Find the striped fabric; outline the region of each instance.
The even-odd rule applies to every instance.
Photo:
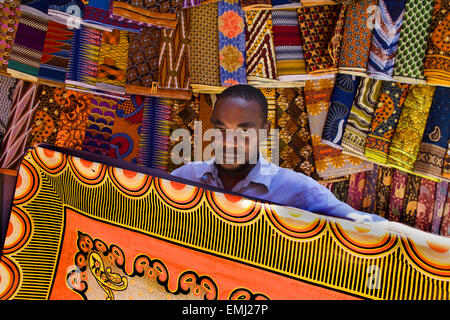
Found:
[[[49,20],[48,27],[45,40],[38,77],[58,82],[64,82],[66,78],[66,74],[68,69],[69,57],[73,35],[73,31],[67,28],[67,26]]]
[[[364,154],[366,141],[372,121],[373,115],[380,97],[383,84],[383,81],[365,77],[361,79],[359,87],[356,93],[355,97],[345,129],[342,142],[343,151],[352,154],[365,158]]]
[[[153,97],[146,97],[145,99],[144,112],[139,145],[138,164],[148,167],[165,171],[168,171],[169,151],[169,145],[170,121],[171,109],[174,101],[170,99],[164,99]]]
[[[35,112],[39,105],[39,100],[42,87],[34,83],[21,80],[19,80],[15,87],[12,99],[12,107],[6,131],[0,152],[0,168],[15,170],[17,170],[22,159],[21,158],[24,153],[27,146],[26,144],[31,131]]]
[[[373,34],[369,57],[367,71],[370,76],[388,80],[392,79],[395,62],[395,57],[397,52],[401,29],[403,22],[403,18],[405,10],[405,0],[380,0],[378,4],[380,12],[379,18],[375,19],[375,28]]]
[[[277,68],[275,58],[275,53],[273,40],[272,23],[272,15],[270,10],[262,10],[260,11],[246,11],[246,21],[247,25],[246,32],[246,64],[248,80],[253,79],[277,79]]]
[[[188,8],[196,6],[201,4],[201,0],[184,0],[183,3],[183,8]]]
[[[294,10],[272,10],[273,32],[273,39],[275,50],[276,62],[278,75],[280,80],[304,80],[307,73],[303,52],[298,19],[298,13]]]
[[[66,83],[69,84],[89,88],[95,88],[95,85],[97,77],[99,55],[101,40],[101,31],[96,29],[90,28],[82,25],[80,29],[75,29],[73,39],[72,45],[69,57],[69,61],[68,72],[66,78]]]

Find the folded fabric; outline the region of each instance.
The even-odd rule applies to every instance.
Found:
[[[99,53],[98,74],[97,72],[96,89],[121,93],[125,93],[125,88],[127,74],[128,60],[128,51],[129,47],[128,36],[128,32],[115,29],[112,32],[102,31],[102,40]]]
[[[191,49],[190,66],[191,84],[196,84],[212,86],[221,86],[220,77],[218,27],[217,17],[218,7],[217,2],[204,5],[198,6],[189,9],[191,13],[190,30]]]
[[[98,95],[93,95],[89,111],[82,149],[96,154],[107,155],[110,149],[110,144],[116,111],[118,105],[121,101],[117,99]]]
[[[361,78],[359,86],[357,90],[344,132],[341,144],[344,153],[348,153],[356,156],[365,158],[364,154],[366,141],[369,132],[370,132],[373,116],[379,100],[380,98],[383,85],[383,81],[366,77]]]
[[[347,200],[349,183],[349,179],[347,179],[342,181],[336,182],[333,183],[332,192],[335,197],[342,202],[344,202],[344,204]]]
[[[60,123],[60,112],[65,103],[67,93],[64,88],[57,88],[46,85],[43,85],[41,89],[39,104],[34,113],[33,125],[27,141],[27,148],[32,148],[35,144],[44,142],[51,144],[55,143]]]
[[[264,95],[268,103],[267,122],[269,125],[269,132],[266,140],[261,142],[261,146],[260,151],[267,161],[272,162],[274,158],[279,156],[276,151],[274,144],[276,143],[275,138],[279,137],[275,133],[275,129],[277,129],[277,122],[276,113],[277,109],[276,102],[276,88],[259,88]],[[199,119],[205,122],[211,118],[207,118]]]
[[[343,74],[338,74],[330,101],[330,105],[322,136],[322,142],[335,148],[342,149],[341,144],[347,121],[352,107],[356,92],[359,86],[360,77]]]
[[[59,83],[64,83],[68,69],[69,60],[69,56],[71,48],[73,35],[73,31],[66,26],[52,21],[50,20],[48,24],[43,50],[38,77],[41,79],[46,79],[51,81],[55,81]]]
[[[67,90],[66,99],[65,97],[61,110],[60,108],[59,129],[56,138],[55,145],[61,147],[73,149],[82,150],[88,119],[89,110],[90,110],[93,97],[92,95],[82,92],[71,90]]]
[[[375,213],[376,195],[376,189],[379,170],[379,166],[375,163],[372,170],[366,172],[366,175],[365,179],[363,196],[361,206],[361,211],[374,214]]]
[[[380,165],[377,179],[375,201],[375,214],[387,219],[389,215],[389,204],[391,196],[392,182],[393,174],[395,169],[387,167],[381,166]]]
[[[315,169],[314,158],[305,100],[303,88],[293,89],[295,88],[288,88],[284,89],[276,89],[277,97],[276,104],[277,112],[276,116],[277,122],[277,127],[279,130],[279,149],[280,167],[288,168],[297,172],[300,172],[317,180],[318,176]]]
[[[26,12],[21,12],[20,18],[14,40],[14,43],[11,49],[10,59],[8,63],[8,67],[7,72],[13,74],[17,73],[21,74],[28,75],[30,80],[36,81],[38,76],[40,63],[48,24],[49,20],[45,18]]]
[[[26,150],[28,138],[32,129],[34,114],[38,107],[41,94],[41,86],[35,83],[28,82],[23,80],[17,80],[12,97],[12,106],[5,134],[0,152],[0,168],[13,170],[17,170],[20,164],[22,157]]]
[[[8,76],[0,75],[0,149],[1,147],[2,141],[5,134],[8,122],[13,104],[12,104],[14,89],[16,85],[17,79]]]
[[[374,166],[370,163],[349,155],[342,154],[342,151],[320,142],[328,112],[330,98],[334,88],[335,78],[330,79],[307,80],[305,86],[305,98],[308,115],[309,126],[311,133],[316,171],[321,179],[332,179],[339,178],[351,174],[371,170]]]
[[[448,191],[448,181],[442,181],[436,184],[436,190],[434,210],[433,215],[431,229],[430,231],[435,234],[439,234],[440,232],[441,225],[444,212],[446,199]]]
[[[219,56],[220,72],[221,86],[230,86],[236,84],[247,84],[245,54],[246,45],[245,24],[245,13],[241,8],[239,0],[235,2],[229,2],[224,0],[218,1],[218,21],[219,43]]]
[[[439,234],[443,236],[450,237],[450,188],[448,188],[447,194],[444,206],[444,209],[442,217],[440,229]]]
[[[369,27],[370,22],[373,12],[373,7],[378,4],[378,0],[361,0],[348,3],[345,21],[345,25],[342,40],[339,59],[339,72],[357,75],[365,75],[366,72],[373,32],[373,29]]]
[[[301,7],[302,5],[300,1],[298,0],[271,0],[271,5],[273,9],[280,8],[294,8]]]
[[[143,120],[140,132],[140,137],[138,159],[137,163],[140,165],[151,168],[167,171],[169,158],[170,122],[171,109],[173,104],[173,100],[154,97],[145,97]]]
[[[431,232],[431,227],[435,202],[436,184],[435,182],[425,178],[421,178],[420,188],[418,201],[415,227],[419,229],[427,232]]]
[[[379,8],[379,16],[375,20],[375,26],[372,39],[367,67],[367,72],[370,76],[388,80],[392,79],[400,34],[403,22],[403,18],[405,10],[405,4],[406,0],[379,0],[378,6]]]
[[[447,149],[447,142],[450,137],[450,88],[437,86],[436,88],[426,125],[416,162],[414,168],[414,172],[428,176],[437,178],[441,178],[443,169],[445,156]]]
[[[48,9],[48,14],[53,17],[57,19],[64,19],[66,22],[69,17],[78,18],[83,18],[84,11],[85,7],[85,3],[81,0],[49,0]]]
[[[406,186],[405,193],[401,215],[400,222],[406,224],[410,226],[415,226],[416,220],[418,200],[419,200],[419,196],[421,180],[422,178],[416,175],[408,173],[407,182]]]
[[[48,18],[48,14],[49,0],[21,0],[20,5],[20,11],[30,13],[37,16],[44,18]]]
[[[348,204],[355,210],[361,211],[361,209],[364,193],[365,184],[367,172],[362,172],[350,175],[349,181],[348,192],[346,202]]]
[[[433,8],[435,0],[423,0],[421,1],[406,1],[405,11],[398,49],[395,62],[394,71],[394,79],[398,81],[414,83],[421,83],[425,82],[424,67],[426,52],[429,39],[433,13]]]
[[[450,0],[436,0],[435,2],[433,14],[433,20],[430,32],[430,38],[428,42],[427,52],[424,67],[424,71],[427,83],[449,86],[450,84],[450,72],[449,68],[450,54],[450,49],[448,45],[448,27],[450,18],[448,14],[450,7]]]
[[[344,28],[348,4],[348,2],[344,2],[341,7],[332,37],[328,45],[328,52],[334,64],[337,68],[339,65],[339,60],[341,52],[344,32]]]
[[[184,0],[183,3],[183,8],[188,8],[200,5],[201,4],[201,0]]]
[[[448,141],[447,149],[445,157],[443,166],[442,175],[445,178],[450,179],[450,138]]]
[[[154,27],[144,27],[141,33],[128,33],[128,54],[126,76],[127,93],[139,93],[140,89],[144,91],[147,95],[152,93],[154,87],[158,85],[159,75],[158,68],[161,34],[161,29]],[[130,87],[135,88],[133,91]]]
[[[183,0],[148,0],[142,1],[124,0],[122,1],[112,1],[112,11],[113,15],[122,17],[133,21],[142,22],[156,26],[172,29],[176,29],[177,20],[177,16],[183,5]]]
[[[143,118],[143,114],[145,103],[145,96],[132,95],[130,100],[125,100],[119,103],[117,107],[112,130],[112,135],[110,141],[109,157],[119,159],[137,164],[138,159],[140,134]]]
[[[101,31],[96,29],[84,26],[82,26],[78,29],[75,29],[74,32],[72,44],[69,56],[69,60],[68,71],[66,77],[66,84],[75,85],[92,89],[95,88],[98,70],[99,55],[102,35]]]
[[[175,30],[165,29],[161,29],[161,34],[159,58],[158,65],[159,87],[167,91],[173,92],[174,98],[185,99],[190,99],[190,54],[191,50],[190,37],[190,10],[181,10],[179,16],[179,20]]]
[[[0,3],[0,69],[0,74],[7,74],[7,68],[11,53],[20,18],[20,12],[19,7],[21,2],[17,0],[6,0]]]
[[[337,68],[328,52],[328,46],[334,33],[336,24],[339,16],[341,5],[318,5],[314,6],[308,6],[298,9],[298,15],[300,30],[303,41],[303,49],[306,63],[306,67],[308,74],[332,73],[337,72]]]
[[[243,9],[247,11],[248,10],[262,10],[269,9],[272,7],[271,0],[241,0],[241,4]]]
[[[392,221],[399,222],[401,218],[401,216],[405,194],[408,175],[406,172],[401,171],[397,169],[394,169],[392,180],[391,194],[390,196],[389,209],[388,220]]]
[[[88,4],[85,7],[83,14],[83,21],[95,26],[100,29],[111,32],[113,28],[114,29],[133,32],[140,32],[141,27],[138,23],[117,17],[112,15],[112,12],[110,6],[112,1],[108,0],[89,0]]]
[[[414,85],[409,92],[405,100],[396,130],[392,139],[392,143],[389,152],[388,165],[411,171],[413,170],[417,158],[426,124],[436,87],[425,85]]]
[[[403,105],[409,89],[409,85],[395,82],[384,82],[381,95],[373,116],[371,127],[366,140],[365,149],[365,156],[370,160],[384,165],[387,161],[392,139],[395,131],[397,127]]]
[[[273,31],[273,38],[277,70],[279,80],[305,80],[307,75],[302,46],[302,40],[300,34],[299,24],[297,11],[293,10],[272,10],[272,17],[273,23],[272,27]]]
[[[277,80],[277,66],[275,58],[275,51],[273,39],[272,24],[272,15],[270,10],[262,10],[258,11],[245,11],[246,23],[246,57],[247,79],[248,81],[262,79]]]

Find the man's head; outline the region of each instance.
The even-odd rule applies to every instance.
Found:
[[[259,150],[259,130],[264,129],[268,132],[269,126],[267,121],[268,105],[267,100],[261,91],[249,85],[235,85],[224,90],[219,96],[215,105],[211,120],[213,127],[220,130],[223,138],[222,141],[214,141],[222,147],[224,157],[226,156],[233,159],[233,163],[229,163],[224,159],[220,167],[229,172],[239,172],[248,168],[252,161],[251,152],[256,150],[256,156]],[[233,129],[235,134],[241,133],[243,138],[244,143],[240,143],[238,139],[226,133]],[[245,163],[241,162],[238,156],[238,152],[245,152]],[[230,157],[230,152],[235,153]]]

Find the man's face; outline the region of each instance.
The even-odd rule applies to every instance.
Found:
[[[216,154],[216,163],[223,169],[230,172],[236,172],[247,166],[248,163],[254,160],[250,156],[257,156],[259,149],[259,129],[268,129],[268,124],[262,116],[261,108],[257,102],[253,101],[249,101],[237,97],[229,98],[219,99],[215,106],[211,121],[214,128],[220,130],[222,137],[221,141],[214,141],[216,147],[223,150],[223,160],[218,162],[218,154]],[[240,134],[240,139],[236,138]]]

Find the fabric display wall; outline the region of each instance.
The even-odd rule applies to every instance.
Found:
[[[228,87],[239,84],[249,84],[260,89],[268,101],[268,120],[271,130],[261,146],[264,157],[284,168],[301,173],[317,181],[330,190],[336,198],[348,204],[357,211],[371,213],[439,238],[450,237],[450,89],[448,30],[450,0],[360,0],[338,1],[303,0],[157,0],[153,1],[109,0],[82,1],[78,0],[3,0],[0,4],[0,187],[4,188],[1,209],[9,214],[7,195],[13,195],[20,168],[28,170],[24,155],[40,170],[47,170],[38,153],[54,154],[35,148],[40,144],[119,163],[129,163],[135,170],[155,169],[169,173],[189,161],[205,161],[204,152],[212,141],[203,141],[203,134],[212,127],[210,119],[220,93]],[[142,176],[123,169],[118,179],[137,185],[122,187],[114,181],[113,165],[106,174],[97,167],[74,169],[79,163],[68,162],[58,169],[69,171],[88,184],[94,180],[99,184],[106,175],[119,190],[138,195]],[[291,236],[298,237],[296,233],[276,219],[275,227],[281,226]],[[192,148],[182,150],[180,142],[185,139]],[[222,216],[221,209],[214,200],[213,211]],[[171,192],[178,192],[176,181],[170,181]],[[330,230],[341,230],[334,222],[330,222]],[[196,195],[176,193],[183,199]],[[186,129],[183,136],[177,136],[177,129]],[[341,231],[328,231],[340,239]],[[172,160],[181,155],[181,163]],[[89,163],[81,161],[81,165],[89,167]],[[448,272],[441,277],[448,280]],[[376,297],[366,292],[363,296]]]

